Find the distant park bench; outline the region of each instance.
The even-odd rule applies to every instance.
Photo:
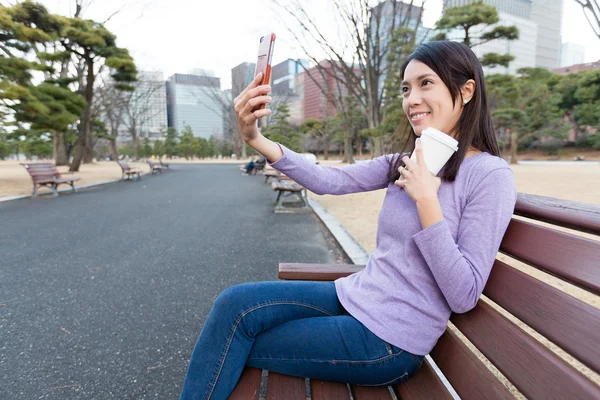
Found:
[[[151,173],[154,174],[157,172],[157,171],[162,173],[163,169],[168,168],[164,166],[159,162],[154,161],[150,159],[148,159],[147,162],[149,165],[151,169]]]
[[[54,196],[58,196],[58,192],[57,187],[62,184],[67,184],[71,186],[73,191],[77,192],[74,182],[75,182],[81,179],[74,176],[66,177],[61,175],[54,164],[50,163],[21,163],[31,176],[33,183],[33,189],[32,196],[34,197],[38,196],[37,187],[46,187],[50,189]]]
[[[450,321],[456,329],[448,327],[415,376],[402,383],[388,387],[366,387],[314,379],[309,382],[312,399],[351,399],[366,399],[391,400],[390,390],[401,400],[452,399],[446,379],[462,400],[495,400],[516,398],[456,332],[461,332],[526,399],[600,399],[600,387],[532,335],[502,313],[507,313],[554,344],[569,358],[588,368],[592,375],[600,373],[600,309],[544,282],[496,258],[483,294],[497,305],[480,299],[474,309],[464,314],[452,314]],[[564,287],[568,283],[597,296],[600,292],[600,206],[520,193],[513,217],[502,241],[500,252],[557,278],[555,286]],[[363,265],[279,263],[279,280],[331,281],[362,271]],[[306,399],[305,379],[267,371],[266,398],[271,400]],[[246,367],[229,400],[259,399],[262,372],[260,369]],[[595,240],[557,229],[558,226],[593,235]],[[542,225],[531,220],[551,225]]]
[[[275,204],[274,213],[294,213],[309,212],[313,210],[309,206],[307,193],[306,189],[302,186],[286,177],[276,181],[272,182],[271,185],[272,190],[277,191],[278,195]],[[283,203],[289,203],[289,197],[293,195],[297,197],[301,207],[293,206],[287,206]]]
[[[166,169],[170,169],[169,167],[169,163],[165,163],[161,160],[159,158],[159,161],[160,165]]]
[[[122,179],[125,180],[131,180],[132,178],[133,177],[137,175],[137,179],[141,179],[141,173],[143,172],[142,170],[138,168],[130,167],[127,162],[120,160],[118,161],[117,161],[120,166],[122,170]]]

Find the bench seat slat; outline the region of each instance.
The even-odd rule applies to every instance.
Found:
[[[269,371],[267,381],[267,389],[266,400],[306,400],[307,396],[306,389],[306,383],[304,378],[295,377],[281,374],[275,372]]]
[[[575,229],[584,232],[600,235],[600,206],[597,205],[542,196],[522,193],[518,193],[518,197],[515,209],[514,214],[554,224],[560,226]]]
[[[600,242],[574,235],[569,233],[556,231],[552,229],[513,218],[505,234],[500,247],[501,252],[566,280],[584,289],[600,295],[600,246]]]
[[[507,399],[514,399],[514,397],[510,392],[498,379],[452,330],[447,329],[431,352],[431,356],[450,383],[462,399],[467,400],[475,400],[484,399],[488,400]]]
[[[600,371],[600,314],[600,310],[569,295],[551,286],[500,261],[496,260],[484,292],[489,298],[516,317],[588,366],[596,371]]]
[[[310,379],[311,396],[312,400],[351,400],[347,385],[345,383],[326,381],[315,379]]]
[[[486,303],[480,300],[475,308],[466,314],[453,314],[451,320],[459,329],[527,398],[567,398],[571,399],[578,398],[584,399],[600,398],[600,388],[544,346]]]
[[[246,367],[243,371],[241,376],[236,386],[231,394],[228,398],[228,400],[259,400],[262,373],[261,369],[249,367]]]
[[[350,385],[354,399],[357,400],[392,400],[389,390],[387,386],[372,387],[368,386],[364,386]]]
[[[348,276],[361,270],[365,267],[364,265],[342,264],[308,264],[286,263],[280,263],[278,277],[283,280],[304,280],[327,281],[332,281],[339,278]]]
[[[427,360],[426,359],[418,372],[411,378],[404,382],[393,386],[394,393],[403,400],[452,400],[452,397],[441,380],[437,375]]]

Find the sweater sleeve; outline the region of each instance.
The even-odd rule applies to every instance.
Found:
[[[492,171],[479,183],[468,199],[460,220],[456,243],[446,221],[443,220],[415,234],[414,239],[452,311],[456,313],[464,313],[474,308],[485,286],[505,232],[512,217],[517,196],[514,175],[510,168],[500,168]]]
[[[339,195],[351,193],[363,192],[386,188],[390,182],[388,178],[389,162],[390,156],[383,156],[364,162],[342,167],[319,166],[284,146],[279,143],[284,155],[274,163],[269,163],[272,167],[280,171],[305,188],[319,195],[328,194]]]

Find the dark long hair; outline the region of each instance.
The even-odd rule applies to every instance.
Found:
[[[470,79],[475,80],[475,88],[474,95],[465,106],[456,124],[450,132],[458,141],[458,150],[449,160],[443,169],[441,177],[444,181],[453,182],[466,153],[471,146],[481,151],[496,156],[500,156],[500,151],[497,141],[488,104],[487,94],[482,67],[476,56],[469,47],[459,42],[443,41],[432,41],[421,45],[409,56],[402,66],[400,73],[403,80],[407,64],[413,60],[417,60],[425,64],[437,74],[449,90],[453,100],[453,107],[457,101],[462,101],[461,87]],[[403,134],[407,137],[404,145],[398,153],[411,153],[414,149],[417,136],[411,126],[400,125],[392,137],[393,141]],[[392,156],[389,161],[390,165],[388,176],[391,182],[396,181],[400,175],[397,168],[405,165],[400,156]]]

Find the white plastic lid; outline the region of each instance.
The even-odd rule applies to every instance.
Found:
[[[458,150],[458,141],[446,134],[434,128],[428,127],[422,131],[422,135],[426,134],[431,137],[436,139],[452,148],[456,151]]]

